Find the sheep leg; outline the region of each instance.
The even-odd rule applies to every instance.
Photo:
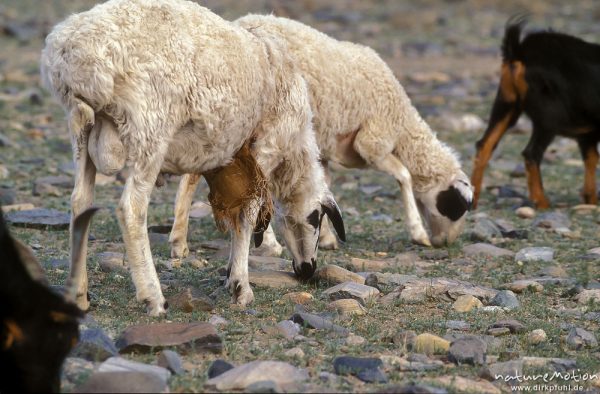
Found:
[[[88,141],[86,135],[81,133],[78,137],[72,132],[72,144],[75,169],[75,175],[74,186],[71,198],[70,248],[71,253],[75,252],[73,250],[75,232],[74,223],[75,218],[87,209],[93,205],[96,168],[88,153]],[[86,266],[87,254],[87,241],[89,233],[89,223],[87,223],[82,230],[83,241],[81,245],[80,253],[76,256],[76,260],[71,259],[72,264],[71,271],[76,267],[83,267],[83,269],[76,270],[76,276],[72,279],[76,285],[76,302],[79,308],[85,311],[89,309],[88,290],[88,279]]]
[[[159,172],[162,159],[157,157],[152,157],[143,161],[145,167],[141,161],[136,162],[129,177],[126,181],[123,193],[117,209],[117,213],[124,240],[132,277],[136,290],[136,300],[146,303],[148,315],[157,316],[165,313],[165,299],[162,293],[159,280],[153,263],[147,229],[147,211],[150,195]]]
[[[412,178],[408,170],[394,154],[389,154],[379,160],[374,162],[374,167],[393,176],[400,185],[402,198],[406,213],[408,226],[412,241],[417,244],[431,246],[431,242],[421,219],[413,192],[412,183]]]
[[[582,194],[585,204],[597,204],[596,173],[596,169],[599,158],[597,147],[597,140],[583,137],[577,140],[578,142],[581,154],[584,161],[585,167],[584,185]]]
[[[169,240],[171,247],[171,258],[186,258],[189,254],[189,250],[187,240],[189,221],[189,214],[193,196],[200,180],[201,174],[184,174],[181,179],[176,196],[174,214],[175,218]]]
[[[254,299],[253,292],[249,284],[248,269],[248,261],[249,251],[254,225],[256,222],[260,206],[259,201],[252,201],[253,207],[242,214],[239,228],[230,230],[231,236],[231,246],[229,262],[227,274],[227,281],[226,286],[232,296],[231,303],[245,306],[251,303]]]
[[[529,193],[530,199],[538,209],[545,209],[549,208],[550,204],[544,193],[542,178],[540,168],[540,164],[545,151],[553,139],[554,134],[538,127],[534,124],[533,132],[527,145],[522,154],[524,156]]]
[[[319,238],[319,247],[324,250],[333,250],[338,249],[338,243],[337,239],[330,226],[329,218],[324,217],[321,223],[320,233]],[[320,160],[324,170],[325,180],[328,187],[330,188],[331,184],[331,178],[327,160]]]

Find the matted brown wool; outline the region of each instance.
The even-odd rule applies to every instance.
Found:
[[[213,211],[215,222],[219,230],[224,231],[231,229],[239,232],[241,215],[252,208],[252,201],[262,201],[256,225],[255,231],[264,231],[268,226],[273,210],[273,205],[268,188],[268,183],[257,162],[250,148],[251,142],[246,142],[235,155],[231,163],[225,166],[214,169],[203,174],[210,189],[208,199]]]

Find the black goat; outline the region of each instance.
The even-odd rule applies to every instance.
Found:
[[[68,290],[65,297],[46,287],[42,268],[29,249],[10,235],[1,213],[0,214],[0,393],[17,392],[58,392],[60,388],[60,372],[63,361],[78,339],[78,321],[84,314],[74,303],[74,290]],[[79,215],[73,223],[74,233],[81,233],[87,225],[96,209],[90,209]],[[73,272],[83,267],[72,267]]]
[[[500,84],[493,106],[488,126],[483,137],[476,144],[477,151],[471,180],[475,190],[473,204],[475,208],[480,193],[484,170],[496,146],[508,128],[515,124],[520,115],[525,112],[533,123],[533,133],[523,153],[525,162],[530,200],[540,209],[548,208],[550,204],[544,193],[540,168],[540,163],[545,151],[556,135],[576,139],[585,164],[585,176],[582,196],[585,203],[597,204],[595,172],[598,161],[597,143],[600,139],[600,45],[589,43],[575,37],[551,31],[528,33],[521,41],[521,31],[525,23],[523,18],[510,20],[507,24],[502,45],[502,63]]]

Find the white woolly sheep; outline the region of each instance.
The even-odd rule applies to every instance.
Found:
[[[390,69],[376,53],[368,47],[348,42],[340,42],[304,24],[284,18],[272,16],[248,15],[234,22],[250,31],[259,27],[285,40],[291,55],[307,82],[311,100],[316,137],[326,169],[330,160],[351,168],[374,168],[393,176],[400,185],[408,226],[412,240],[418,244],[440,246],[453,242],[461,231],[472,200],[472,188],[453,150],[437,139],[428,125],[424,122]],[[170,238],[173,258],[187,255],[187,218],[192,195],[199,179],[186,176],[180,183],[175,210],[176,218]],[[321,233],[321,247],[337,248],[337,241],[325,221]],[[271,246],[274,255],[281,251],[272,231],[265,234],[265,244]],[[427,222],[432,237],[426,232],[419,214],[419,209]]]
[[[176,174],[217,172],[239,159],[238,154],[246,146],[269,184],[284,231],[285,238],[301,273],[313,273],[319,230],[318,221],[325,212],[332,218],[340,236],[344,237],[340,212],[324,181],[323,171],[318,162],[319,153],[311,126],[311,111],[305,82],[286,53],[284,43],[261,29],[250,31],[230,23],[195,3],[181,0],[111,0],[86,12],[70,16],[49,34],[42,55],[41,70],[44,83],[66,109],[76,165],[75,185],[71,201],[74,216],[92,204],[95,171],[114,171],[111,154],[119,155],[113,144],[122,144],[130,174],[127,179],[117,211],[138,301],[146,302],[150,316],[165,313],[165,303],[151,255],[146,226],[148,201],[159,172]],[[244,305],[250,303],[254,297],[248,282],[248,255],[250,239],[260,208],[266,201],[258,195],[248,202],[238,218],[230,217],[232,242],[227,285],[232,294],[232,301]],[[78,306],[87,309],[87,275],[85,271],[78,279]],[[99,119],[101,123],[96,140],[88,137]]]

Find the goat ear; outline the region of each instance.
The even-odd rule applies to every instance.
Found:
[[[449,188],[439,193],[437,196],[436,206],[439,212],[453,221],[456,221],[462,217],[471,207],[472,200],[467,197],[457,188],[451,185]]]
[[[342,241],[346,242],[345,230],[341,212],[337,204],[332,196],[328,196],[325,201],[321,205],[324,212],[329,217],[338,236]]]

